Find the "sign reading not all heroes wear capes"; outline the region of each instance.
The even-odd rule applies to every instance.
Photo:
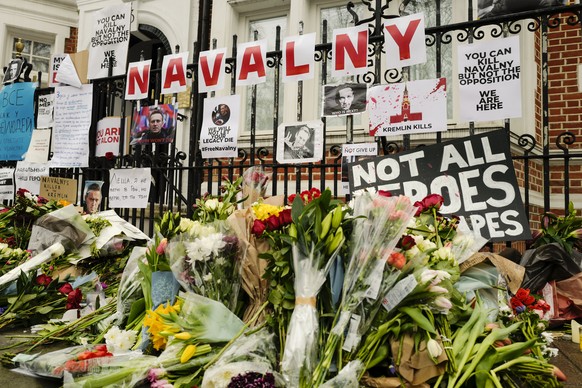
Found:
[[[371,187],[389,191],[395,195],[402,194],[411,198],[413,202],[422,200],[426,195],[435,193],[443,196],[445,200],[440,212],[446,215],[456,215],[465,219],[473,231],[493,241],[524,240],[531,238],[528,219],[525,214],[513,166],[506,131],[499,130],[417,149],[393,155],[368,159],[348,164],[350,185],[351,192]]]

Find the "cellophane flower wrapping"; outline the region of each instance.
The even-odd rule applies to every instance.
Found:
[[[274,340],[274,335],[265,329],[263,329],[248,335],[243,335],[236,340],[220,357],[215,364],[206,371],[200,388],[214,388],[227,387],[234,380],[241,380],[244,375],[253,372],[263,376],[270,374],[273,380],[280,380],[276,371],[276,362],[277,352]]]
[[[240,264],[243,251],[238,238],[228,227],[224,221],[217,221],[207,224],[202,224],[197,221],[186,220],[189,226],[185,226],[185,231],[169,244],[168,254],[172,270],[176,278],[184,289],[223,303],[227,307],[234,311],[237,305],[240,285]]]
[[[399,269],[393,266],[388,266],[387,262],[390,256],[416,210],[408,198],[403,196],[387,197],[377,193],[373,194],[365,193],[360,196],[356,197],[353,202],[355,222],[353,234],[351,255],[344,279],[342,301],[340,307],[341,311],[337,326],[332,329],[333,333],[342,334],[349,322],[352,327],[348,331],[346,342],[343,346],[345,351],[353,351],[359,343],[362,332],[361,326],[368,323],[373,319],[371,310],[380,307],[378,302],[387,290],[393,286],[399,275]]]
[[[318,365],[314,372],[312,383],[317,386],[323,383],[339,346],[347,352],[355,352],[367,327],[371,324],[374,314],[378,311],[383,293],[393,285],[399,274],[399,269],[395,267],[385,270],[389,258],[416,210],[406,196],[388,197],[378,193],[364,192],[354,198],[351,203],[354,219],[350,259],[344,277],[342,297],[334,324],[327,339]]]
[[[265,197],[267,187],[269,179],[269,177],[261,166],[252,166],[243,173],[242,190],[242,197],[244,198],[243,207],[247,208],[261,198]]]
[[[359,388],[359,378],[362,373],[364,369],[363,363],[359,360],[353,360],[344,366],[335,377],[329,380],[319,387],[324,388]]]

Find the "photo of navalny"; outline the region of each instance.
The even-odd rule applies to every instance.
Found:
[[[142,107],[139,111],[134,114],[131,145],[140,144],[167,144],[174,141],[176,124],[176,116],[177,114],[175,106],[168,104],[161,104],[163,105],[149,106]]]
[[[366,104],[367,84],[349,83],[337,85],[323,85],[323,96],[324,100],[322,105],[323,109],[322,116],[339,116],[362,113],[366,110]]]

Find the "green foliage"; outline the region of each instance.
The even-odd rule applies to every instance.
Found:
[[[573,249],[582,250],[582,217],[578,216],[574,204],[570,201],[568,208],[568,214],[564,216],[558,216],[551,212],[546,212],[542,217],[542,226],[540,230],[534,231],[533,247],[539,247],[548,244],[557,243],[561,246],[571,255]]]

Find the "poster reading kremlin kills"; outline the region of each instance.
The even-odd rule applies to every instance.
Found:
[[[434,79],[422,80],[374,86],[369,89],[368,94],[369,130],[371,136],[388,136],[404,134],[447,131],[446,84],[446,78]]]
[[[89,52],[88,78],[93,79],[107,77],[110,61],[111,59],[113,64],[112,75],[115,76],[125,74],[128,48],[130,35],[131,3],[127,3],[105,8],[96,12],[94,18],[93,30]]]
[[[499,130],[388,156],[367,159],[348,164],[350,187],[351,192],[371,187],[389,191],[394,195],[402,194],[410,197],[413,202],[421,200],[429,194],[441,194],[444,198],[444,205],[440,211],[446,215],[456,215],[464,218],[473,231],[492,241],[521,240],[529,240],[531,236],[513,166],[506,131]]]
[[[240,96],[236,95],[224,96],[226,97],[208,98],[204,101],[204,115],[203,119],[200,143],[200,149],[203,158],[237,157],[237,146],[240,105]]]
[[[459,46],[458,53],[460,116],[463,121],[491,121],[521,116],[521,94],[519,40],[519,36],[507,37],[467,45]]]

